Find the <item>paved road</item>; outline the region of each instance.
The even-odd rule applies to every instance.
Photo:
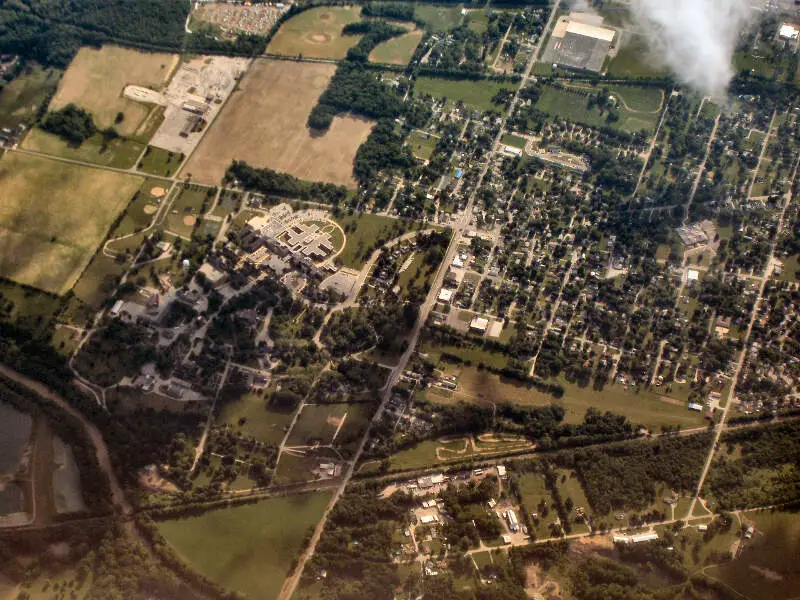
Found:
[[[314,532],[306,550],[299,557],[296,569],[286,580],[277,600],[290,600],[295,591],[308,560],[312,557],[319,541],[330,513],[342,495],[353,474],[355,466],[358,462],[371,435],[373,426],[380,421],[382,413],[392,394],[392,388],[405,369],[414,351],[421,331],[435,303],[448,268],[456,253],[463,234],[470,222],[474,202],[483,180],[490,167],[503,135],[508,117],[513,113],[519,100],[520,91],[525,85],[538,55],[538,51],[545,36],[542,37],[533,52],[514,96],[504,116],[497,135],[462,215],[457,222],[452,238],[441,264],[431,285],[430,291],[420,309],[420,313],[409,339],[408,347],[390,376],[387,387],[380,404],[347,468],[341,484],[333,496]],[[561,2],[557,0],[551,11],[545,31],[549,28]]]
[[[709,451],[708,456],[699,480],[696,493],[692,500],[688,515],[692,513],[700,495],[706,478],[711,466],[730,409],[734,402],[737,384],[748,352],[751,334],[758,312],[759,307],[764,294],[764,290],[772,272],[774,255],[783,227],[787,209],[792,200],[792,192],[800,163],[799,157],[793,171],[789,188],[785,196],[774,238],[771,245],[766,265],[762,274],[758,292],[754,302],[746,332],[742,342],[742,349],[732,379],[727,401],[716,429],[714,440]]]

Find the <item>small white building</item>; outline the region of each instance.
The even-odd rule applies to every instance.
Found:
[[[503,465],[497,465],[496,470],[497,468],[497,473],[499,477],[503,478],[507,476],[506,467]]]
[[[689,403],[688,405],[688,409],[691,410],[695,411],[700,412],[703,410],[703,406],[701,404],[695,403]]]
[[[438,300],[441,302],[447,303],[451,302],[453,295],[453,290],[442,288],[438,297]]]
[[[472,320],[469,327],[470,331],[476,333],[485,334],[488,327],[489,323],[488,319],[479,316],[475,316]]]
[[[800,35],[800,29],[796,26],[789,23],[783,23],[779,30],[779,38],[784,40],[791,41],[797,40]]]

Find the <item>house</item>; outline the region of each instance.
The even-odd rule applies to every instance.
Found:
[[[700,412],[703,410],[703,406],[701,404],[695,403],[689,403],[688,405],[688,409],[694,411]]]
[[[506,467],[503,465],[497,465],[496,470],[497,468],[497,473],[499,477],[503,478],[507,476]]]
[[[453,295],[453,290],[442,288],[437,299],[441,302],[447,303],[451,302]]]
[[[123,300],[117,300],[114,304],[110,310],[110,314],[114,317],[119,316],[120,313],[125,303]]]

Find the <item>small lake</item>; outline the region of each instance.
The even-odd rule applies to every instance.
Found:
[[[32,425],[32,418],[28,415],[17,410],[0,399],[0,475],[12,475],[16,474],[24,448],[30,438]]]
[[[54,435],[53,440],[54,462],[53,481],[56,509],[59,514],[75,512],[85,510],[86,506],[81,492],[80,473],[71,448],[58,437]]]

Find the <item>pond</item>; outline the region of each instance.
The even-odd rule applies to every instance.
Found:
[[[53,481],[56,509],[59,514],[77,512],[87,509],[81,491],[79,470],[71,448],[57,436],[53,436],[53,447],[55,468],[53,472]]]

